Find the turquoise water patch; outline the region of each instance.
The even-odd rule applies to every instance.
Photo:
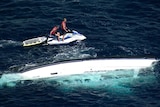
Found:
[[[54,80],[54,83],[56,83],[58,87],[57,88],[61,90],[66,92],[67,91],[71,91],[79,89],[100,89],[100,90],[102,89],[113,92],[120,93],[130,93],[130,88],[120,84],[127,84],[128,82],[132,82],[133,79],[137,79],[134,76],[134,70],[115,70],[117,71],[113,71],[103,72],[105,71],[94,73],[96,72],[83,74],[78,75],[74,75],[70,76],[60,77],[56,79],[51,78],[46,80],[48,83],[52,83]]]
[[[16,74],[3,74],[0,79],[0,87],[5,87],[5,86],[9,87],[13,87],[17,85],[15,84],[23,78],[17,73],[18,74],[14,73]]]

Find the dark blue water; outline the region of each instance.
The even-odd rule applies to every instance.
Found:
[[[21,72],[25,69],[40,65],[52,63],[59,61],[76,59],[97,58],[152,58],[159,58],[160,52],[160,4],[159,0],[82,0],[16,0],[0,0],[0,74],[9,73],[14,73]],[[129,76],[115,77],[107,77],[103,82],[98,79],[101,74],[91,75],[83,75],[76,77],[65,77],[71,80],[64,79],[52,80],[48,79],[32,81],[20,81],[15,84],[1,86],[0,91],[0,105],[3,107],[16,107],[20,106],[22,107],[35,106],[39,107],[66,106],[94,106],[98,107],[109,106],[129,106],[133,107],[142,106],[153,106],[157,107],[160,106],[159,100],[160,98],[159,84],[160,80],[159,73],[160,71],[159,64],[152,70],[144,70],[142,74],[137,77],[139,78],[133,78]],[[60,24],[64,16],[68,20],[67,25],[70,29],[74,29],[83,34],[88,38],[80,43],[75,43],[67,45],[55,46],[46,46],[22,47],[22,41],[31,38],[46,35],[48,35],[53,26]],[[91,79],[92,81],[85,83],[81,77],[85,77]],[[73,81],[72,78],[79,78],[78,82]]]

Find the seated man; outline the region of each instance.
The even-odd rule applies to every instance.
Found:
[[[50,38],[53,34],[54,35],[58,37],[58,41],[60,41],[60,32],[58,32],[59,26],[57,25],[54,27],[53,28],[50,32]]]

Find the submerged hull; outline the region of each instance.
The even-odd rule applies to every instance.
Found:
[[[102,71],[107,72],[112,70],[129,69],[141,69],[145,68],[150,67],[153,65],[151,64],[157,60],[154,59],[94,59],[90,60],[81,60],[70,62],[64,62],[56,64],[44,66],[45,67],[36,68],[25,72],[20,74],[22,80],[31,80],[43,78],[55,77],[62,76],[78,74],[81,74],[91,72],[97,72]]]

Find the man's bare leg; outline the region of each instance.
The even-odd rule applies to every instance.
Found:
[[[58,41],[60,41],[60,33],[58,31],[55,35],[58,37]]]

